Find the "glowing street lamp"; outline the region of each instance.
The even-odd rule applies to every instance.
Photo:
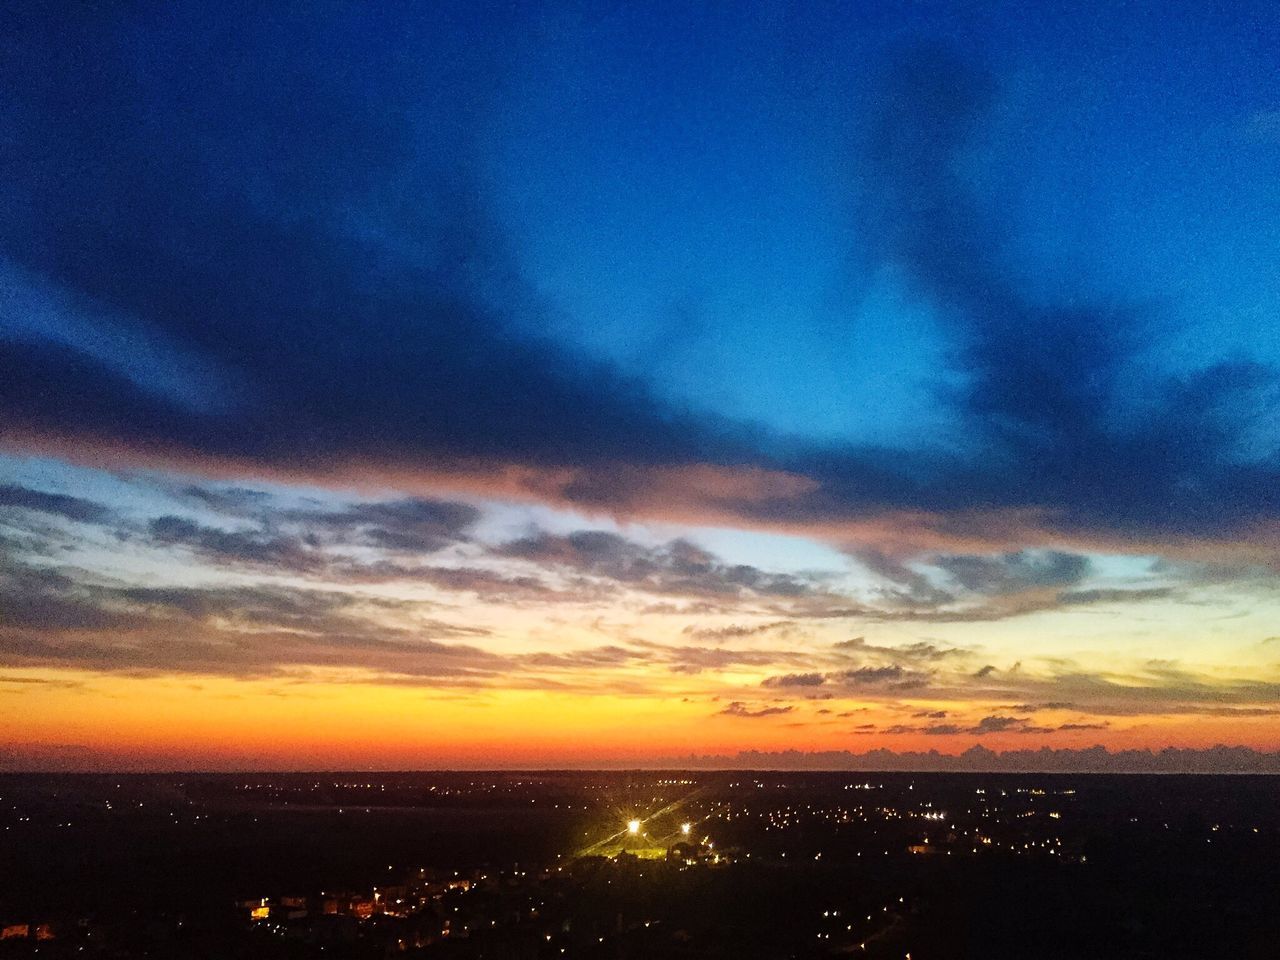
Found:
[[[628,821],[627,828],[628,833],[632,835],[638,835],[640,831],[641,823],[639,819],[633,819]]]
[[[681,833],[686,836],[690,835],[691,829],[691,823],[683,823],[681,826]]]

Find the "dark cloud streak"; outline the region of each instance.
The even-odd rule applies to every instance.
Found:
[[[771,493],[707,492],[681,474],[670,481],[685,510],[714,509],[745,524],[810,525],[857,521],[882,511],[927,510],[938,535],[991,537],[980,516],[1019,508],[1041,511],[1039,537],[1234,532],[1280,513],[1280,468],[1271,454],[1250,459],[1248,439],[1265,433],[1274,372],[1248,360],[1223,362],[1159,382],[1137,411],[1126,380],[1144,362],[1147,310],[1067,290],[1055,297],[1031,296],[1005,254],[1010,240],[962,173],[999,91],[998,78],[950,50],[926,46],[900,54],[871,98],[867,155],[856,164],[869,197],[865,235],[878,262],[896,267],[946,324],[967,384],[953,399],[968,433],[955,452],[771,443],[763,432],[686,412],[658,399],[645,384],[525,333],[556,309],[533,294],[484,195],[485,113],[497,100],[518,18],[497,22],[444,5],[371,17],[353,6],[263,19],[237,7],[178,4],[161,11],[82,6],[50,16],[33,6],[14,19],[4,60],[6,157],[0,249],[17,276],[97,326],[94,349],[64,334],[0,340],[0,441],[21,445],[50,440],[125,449],[150,460],[234,462],[241,469],[322,478],[353,467],[405,477],[442,470],[506,477],[528,495],[615,510],[662,510],[649,470],[702,464],[787,470],[812,480]],[[140,368],[135,342],[175,362],[165,378]],[[908,592],[938,603],[927,582],[902,576]]]

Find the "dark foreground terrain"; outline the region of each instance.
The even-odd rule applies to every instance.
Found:
[[[75,776],[0,776],[0,957],[299,958],[786,957],[947,958],[1274,958],[1280,956],[1280,779],[1269,777],[727,773],[548,773]]]

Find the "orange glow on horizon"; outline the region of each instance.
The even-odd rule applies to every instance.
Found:
[[[514,691],[462,694],[368,685],[324,686],[283,697],[269,681],[142,679],[81,675],[73,680],[87,685],[28,691],[0,702],[5,744],[17,765],[96,769],[390,769],[680,765],[690,756],[733,756],[740,751],[872,751],[960,753],[977,743],[992,750],[1089,747],[1104,740],[1111,750],[1241,744],[1268,751],[1280,747],[1273,723],[1220,718],[1150,717],[1105,732],[1081,731],[1047,737],[1008,733],[985,736],[874,735],[858,738],[844,729],[800,729],[775,720],[716,716],[707,703],[658,698]]]

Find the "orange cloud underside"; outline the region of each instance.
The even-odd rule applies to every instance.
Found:
[[[940,514],[925,510],[880,509],[849,516],[811,499],[822,494],[819,482],[801,474],[744,465],[687,464],[670,466],[608,465],[589,469],[474,459],[412,463],[396,461],[318,460],[294,464],[276,464],[207,455],[181,447],[145,446],[96,438],[31,433],[0,425],[0,438],[7,448],[96,468],[135,468],[180,471],[209,478],[240,481],[247,476],[285,484],[302,483],[370,494],[462,495],[544,504],[616,519],[726,527],[805,536],[835,544],[855,542],[898,554],[930,550],[997,550],[1049,544],[1084,549],[1114,549],[1131,553],[1161,552],[1168,556],[1280,565],[1280,523],[1259,523],[1228,538],[1146,538],[1106,532],[1069,532],[1054,527],[1051,513],[1037,508],[985,510]]]

